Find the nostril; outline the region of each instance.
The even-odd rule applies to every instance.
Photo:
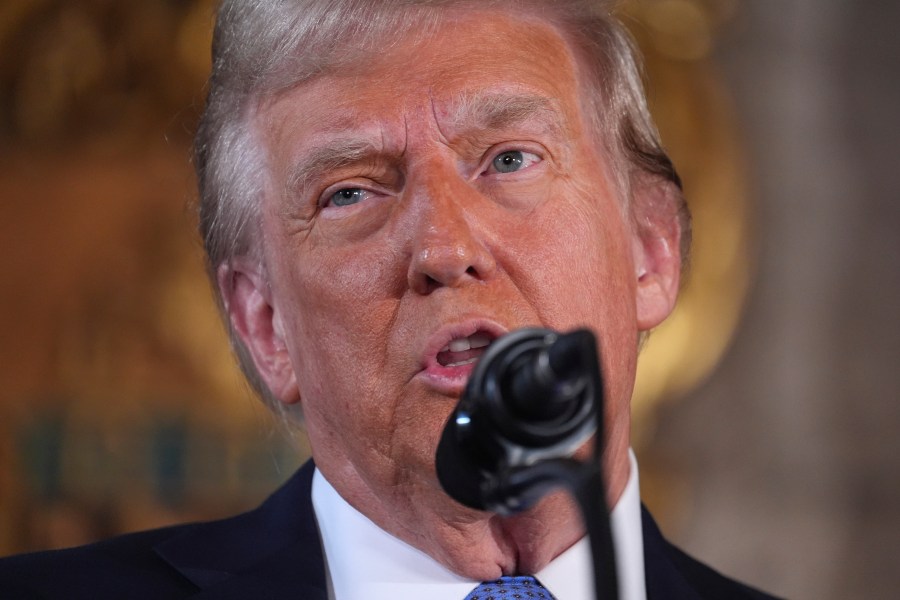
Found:
[[[426,274],[424,277],[424,290],[427,294],[441,286],[440,282],[435,278],[431,276]]]

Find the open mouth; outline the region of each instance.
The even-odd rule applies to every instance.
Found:
[[[496,336],[484,331],[478,331],[469,336],[453,339],[438,352],[436,358],[438,363],[445,367],[459,367],[474,364],[480,357]]]

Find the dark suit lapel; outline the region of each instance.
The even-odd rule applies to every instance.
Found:
[[[671,552],[672,547],[663,537],[657,525],[645,507],[642,504],[642,521],[646,586],[648,600],[701,600],[701,597],[678,569],[672,559]]]
[[[255,510],[230,519],[197,525],[156,547],[156,553],[200,589],[194,599],[265,598],[326,598],[324,562],[311,501],[311,485],[314,466],[310,461],[263,504]]]
[[[306,542],[298,542],[291,546],[285,547],[278,553],[265,559],[247,570],[239,572],[208,587],[194,596],[191,600],[244,600],[252,598],[279,599],[328,600],[324,582],[324,566],[321,561],[321,553],[316,553],[317,560],[312,560]]]
[[[729,578],[693,558],[665,540],[646,508],[642,506],[642,522],[644,542],[645,570],[648,600],[776,600],[774,597]]]

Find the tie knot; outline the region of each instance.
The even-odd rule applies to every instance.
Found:
[[[496,580],[482,583],[466,596],[465,600],[555,600],[551,593],[545,588],[532,576],[506,576]]]

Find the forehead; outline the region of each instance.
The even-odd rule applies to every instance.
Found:
[[[489,114],[512,112],[501,107],[544,108],[557,112],[559,121],[571,127],[580,126],[582,119],[578,65],[568,44],[556,28],[533,17],[496,10],[464,11],[448,9],[442,11],[440,21],[421,31],[412,27],[401,32],[385,33],[382,45],[376,50],[354,50],[352,35],[344,41],[348,46],[343,55],[353,57],[325,74],[271,97],[262,104],[262,113],[271,131],[290,134],[301,128],[311,134],[371,125],[377,129],[392,121],[412,121],[433,116],[447,129],[469,126],[473,120],[490,127]],[[509,102],[503,98],[525,100]]]

